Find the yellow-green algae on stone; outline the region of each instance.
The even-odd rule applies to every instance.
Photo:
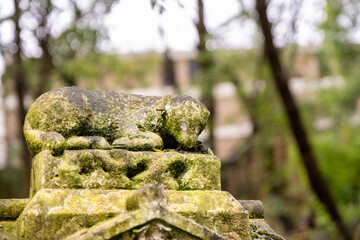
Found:
[[[167,222],[157,219],[149,222],[144,225],[138,226],[124,232],[115,237],[115,239],[127,240],[140,239],[166,239],[197,240],[201,240],[201,238],[194,236],[183,230],[167,223]]]
[[[13,240],[17,239],[17,235],[16,220],[24,209],[27,203],[28,203],[28,199],[0,199],[0,239],[3,240]]]
[[[245,236],[248,236],[248,220],[249,216],[246,211],[242,211],[242,207],[230,193],[222,191],[191,191],[186,194],[178,194],[181,192],[169,191],[168,195],[169,209],[178,213],[181,215],[191,219],[225,236],[227,236],[233,239],[246,239]],[[210,194],[212,198],[209,198]]]
[[[66,188],[71,189],[73,188],[78,189],[82,188],[93,189],[137,189],[147,184],[159,184],[170,190],[220,190],[220,161],[218,157],[212,155],[187,153],[179,153],[174,151],[168,152],[139,152],[118,149],[114,150],[66,150],[62,156],[53,156],[49,150],[43,151],[35,156],[33,163],[31,189],[31,197],[39,190],[44,188],[55,189]]]
[[[66,87],[47,92],[38,98],[31,106],[25,118],[24,132],[29,148],[34,155],[44,150],[50,150],[53,155],[61,155],[64,149],[87,149],[91,148],[106,149],[113,147],[137,151],[167,148],[180,148],[191,149],[196,145],[198,137],[205,127],[210,112],[197,100],[189,96],[171,95],[160,97],[135,95],[110,91],[98,90],[90,91],[75,87]]]
[[[24,209],[29,200],[27,199],[0,199],[0,220],[16,220],[17,218],[21,213]]]
[[[244,209],[249,213],[250,235],[252,240],[284,240],[284,238],[279,235],[273,230],[271,228],[265,221],[264,218],[264,208],[262,202],[259,200],[239,200],[238,202],[240,203],[243,208]]]
[[[178,228],[190,221],[196,229],[206,228],[210,231],[231,239],[249,239],[249,230],[248,213],[241,210],[241,206],[229,193],[218,191],[176,191],[172,190],[166,191],[160,185],[148,185],[138,190],[97,190],[93,189],[78,190],[62,189],[56,190],[44,189],[39,191],[32,199],[23,212],[18,221],[19,239],[61,239],[81,229],[97,229],[108,221],[112,224],[117,221],[123,222],[118,226],[125,226],[126,221],[135,221],[138,217],[139,223],[131,222],[133,227],[145,224],[146,220],[151,221],[159,218]],[[129,217],[136,212],[137,218]],[[108,226],[112,229],[117,226]]]
[[[250,235],[252,240],[284,240],[284,238],[279,235],[266,223],[264,219],[250,219],[249,224],[250,222]]]
[[[67,240],[76,239],[122,239],[127,236],[133,236],[129,239],[138,239],[134,237],[139,234],[145,236],[148,231],[153,231],[157,234],[144,239],[182,239],[181,237],[185,237],[184,239],[248,239],[249,232],[244,230],[244,235],[233,232],[226,232],[222,236],[222,232],[214,231],[217,225],[224,224],[216,220],[221,211],[210,204],[205,204],[200,211],[204,218],[212,218],[214,224],[209,227],[203,225],[202,221],[198,221],[190,217],[186,217],[175,210],[171,209],[169,205],[171,201],[168,195],[176,191],[166,191],[161,187],[157,185],[148,185],[135,192],[131,197],[131,202],[136,201],[138,207],[133,210],[98,224],[90,228],[81,230],[67,238]],[[224,215],[240,213],[240,206],[235,200],[228,204],[230,206],[234,203],[233,208],[229,209]],[[208,191],[194,191],[199,194],[207,196],[209,201],[221,201],[210,195]],[[248,231],[248,225],[236,222],[232,222],[235,226],[229,227],[234,229],[243,227]],[[228,199],[225,192],[219,192],[218,197],[222,197],[226,202]],[[180,196],[184,194],[186,199],[190,191],[179,192]],[[186,213],[186,207],[182,207],[182,211]],[[171,236],[171,238],[160,238],[164,236]],[[181,205],[184,202],[174,202]],[[247,213],[243,212],[246,220]],[[189,212],[194,212],[194,209],[190,209]],[[230,222],[226,222],[229,226]],[[207,216],[206,212],[210,213]],[[203,198],[204,196],[198,197]]]
[[[11,220],[4,221],[0,220],[0,239],[3,240],[17,240],[17,233],[16,222],[17,221]]]
[[[196,138],[204,128],[209,113],[203,105],[191,97],[183,96],[148,97],[118,93],[109,91],[89,91],[72,87],[52,91],[41,96],[31,107],[25,120],[24,133],[34,157],[32,163],[30,200],[0,200],[0,239],[20,240],[47,239],[85,240],[106,239],[187,239],[220,240],[281,239],[263,220],[263,207],[261,201],[237,201],[229,193],[220,191],[220,160]]]

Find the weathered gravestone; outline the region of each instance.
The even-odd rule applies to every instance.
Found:
[[[37,99],[30,108],[25,120],[24,133],[30,149],[33,154],[30,196],[29,200],[0,200],[0,239],[191,239],[283,239],[268,227],[263,218],[263,209],[260,201],[238,201],[228,193],[221,191],[220,180],[220,160],[207,149],[197,140],[198,136],[205,127],[209,112],[201,103],[191,97],[183,96],[147,97],[107,91],[89,91],[73,87],[69,87],[48,92]]]

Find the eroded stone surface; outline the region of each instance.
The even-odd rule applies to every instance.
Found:
[[[279,235],[266,223],[264,219],[250,219],[250,223],[251,239],[254,240],[284,240],[284,238]]]
[[[0,220],[0,239],[3,240],[17,240],[17,233],[16,222],[15,220],[11,220],[3,221]]]
[[[40,153],[33,160],[31,195],[32,196],[39,190],[43,188],[60,189],[58,188],[78,189],[82,188],[93,189],[137,189],[147,184],[159,184],[170,190],[220,190],[220,161],[217,156],[202,154],[184,154],[173,151],[171,152],[134,152],[117,149],[115,150],[66,150],[62,156],[54,156],[47,150]]]
[[[17,235],[16,220],[20,215],[24,209],[29,200],[30,199],[0,199],[0,239],[3,240],[15,240],[17,239]]]
[[[41,151],[48,149],[55,155],[62,154],[64,149],[79,149],[94,148],[107,149],[109,146],[131,150],[144,150],[161,149],[165,146],[173,148],[182,147],[190,150],[196,145],[198,136],[205,127],[210,112],[198,101],[192,97],[168,95],[164,97],[151,97],[99,90],[90,91],[74,87],[67,87],[48,92],[39,97],[31,106],[26,117],[24,127],[24,134],[31,152],[35,155]],[[74,140],[74,136],[79,137]]]
[[[3,220],[16,220],[21,213],[24,209],[29,200],[27,199],[0,199],[0,221]]]
[[[35,155],[32,166],[30,200],[0,200],[0,239],[16,240],[53,239],[79,240],[112,239],[188,239],[219,240],[282,239],[263,220],[263,207],[260,201],[237,201],[229,193],[220,191],[220,161],[196,139],[204,127],[209,113],[197,100],[184,96],[147,97],[104,91],[88,91],[77,88],[63,88],[45,94],[33,104],[25,120],[24,132],[30,148]]]
[[[250,220],[251,219],[263,219],[264,217],[264,208],[262,202],[259,200],[239,200],[239,202],[244,208],[244,209],[248,211]]]
[[[82,229],[89,233],[91,228],[93,232],[99,231],[103,234],[110,234],[109,238],[115,235],[146,223],[155,219],[160,219],[195,236],[205,236],[204,227],[209,230],[209,234],[216,233],[231,239],[249,239],[249,229],[248,212],[242,211],[240,205],[229,193],[218,191],[166,191],[159,185],[148,185],[136,191],[132,190],[71,190],[67,189],[57,190],[43,189],[34,196],[18,220],[18,226],[20,239],[47,239],[51,238],[60,239]],[[186,227],[191,223],[191,227]]]
[[[111,238],[114,240],[130,240],[137,239],[150,240],[155,239],[164,240],[171,239],[194,240],[200,240],[200,238],[194,236],[176,227],[170,225],[162,221],[158,220],[154,220],[144,225],[136,228],[134,228],[119,235]]]

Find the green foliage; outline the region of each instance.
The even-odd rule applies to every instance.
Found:
[[[217,63],[216,78],[222,81],[233,81],[233,77],[241,83],[241,89],[238,93],[239,98],[245,106],[250,103],[245,100],[253,99],[251,106],[246,110],[247,114],[252,113],[258,125],[250,160],[246,160],[247,154],[237,161],[246,169],[249,165],[249,161],[256,161],[261,167],[257,169],[255,163],[252,170],[256,172],[259,179],[263,175],[266,180],[257,185],[251,185],[252,188],[261,188],[255,198],[263,200],[267,211],[267,217],[271,218],[270,222],[276,222],[283,223],[284,231],[292,231],[298,227],[300,222],[309,217],[315,220],[315,226],[310,226],[307,236],[315,238],[319,232],[330,239],[338,239],[335,228],[323,207],[312,193],[305,170],[300,162],[297,148],[288,129],[285,116],[273,85],[272,76],[267,65],[261,60],[254,58],[256,52],[245,52],[246,57],[242,58],[240,52],[232,52],[233,56],[224,53],[216,55]],[[352,30],[357,26],[356,21],[352,21],[353,25],[346,27],[340,23],[339,18],[344,16],[353,19],[360,11],[355,1],[328,0],[326,7],[327,19],[321,27],[325,33],[325,41],[316,54],[322,76],[340,77],[342,87],[337,86],[327,89],[318,89],[312,92],[306,93],[311,97],[304,99],[298,96],[301,113],[312,141],[320,169],[334,196],[348,227],[353,227],[360,215],[357,207],[360,203],[360,188],[359,175],[360,165],[358,161],[360,145],[359,128],[353,117],[357,100],[360,95],[360,89],[358,81],[360,77],[360,71],[356,63],[359,62],[360,48],[358,44],[352,43],[349,37]],[[328,119],[330,124],[325,130],[317,129],[315,124],[320,118]],[[285,148],[285,160],[277,159],[275,153],[279,147],[279,141]],[[255,93],[250,90],[248,86],[256,86],[256,82],[266,86]],[[311,79],[311,83],[320,85],[320,80]],[[284,60],[288,50],[284,49],[281,53]],[[284,61],[289,69],[293,63]],[[240,198],[245,198],[246,194],[243,189]],[[355,9],[350,15],[349,9]],[[250,180],[241,184],[250,184]]]
[[[347,83],[344,90],[340,95],[343,97],[339,99],[341,102],[343,107],[347,109],[353,109],[356,101],[360,93],[360,87],[357,80],[360,78],[360,70],[355,63],[360,61],[360,48],[359,44],[353,43],[352,35],[354,30],[358,29],[358,23],[356,19],[360,12],[360,7],[357,1],[352,0],[348,1],[338,0],[328,0],[325,9],[327,15],[327,19],[321,26],[321,27],[325,34],[325,39],[320,53],[319,54],[320,65],[325,72],[329,72],[333,75],[343,75]]]
[[[357,181],[360,168],[360,164],[355,164],[358,159],[358,155],[360,144],[358,131],[352,127],[347,126],[342,128],[340,133],[336,134],[330,133],[323,136],[319,136],[316,142],[317,151],[322,161],[320,162],[329,181],[334,187],[333,189],[337,198],[343,202],[356,202],[360,188],[360,182]],[[354,132],[357,133],[354,137]],[[332,176],[338,176],[335,178]]]
[[[337,129],[332,129],[316,136],[315,146],[316,152],[320,160],[320,166],[325,176],[327,181],[331,187],[333,193],[339,204],[344,216],[348,223],[352,223],[356,221],[360,213],[359,210],[352,212],[360,203],[360,182],[359,180],[360,164],[358,164],[358,160],[360,145],[360,132],[358,127],[355,127],[348,124],[344,124]]]

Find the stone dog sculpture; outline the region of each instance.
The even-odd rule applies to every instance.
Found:
[[[35,155],[41,151],[47,149],[54,155],[59,155],[66,149],[102,149],[121,148],[129,150],[149,150],[167,148],[176,148],[191,149],[196,145],[198,136],[204,129],[210,113],[199,101],[189,96],[175,95],[169,95],[162,97],[155,97],[135,95],[110,91],[98,90],[90,91],[75,87],[65,87],[45,93],[32,104],[25,118],[24,131],[25,137],[31,152]]]

